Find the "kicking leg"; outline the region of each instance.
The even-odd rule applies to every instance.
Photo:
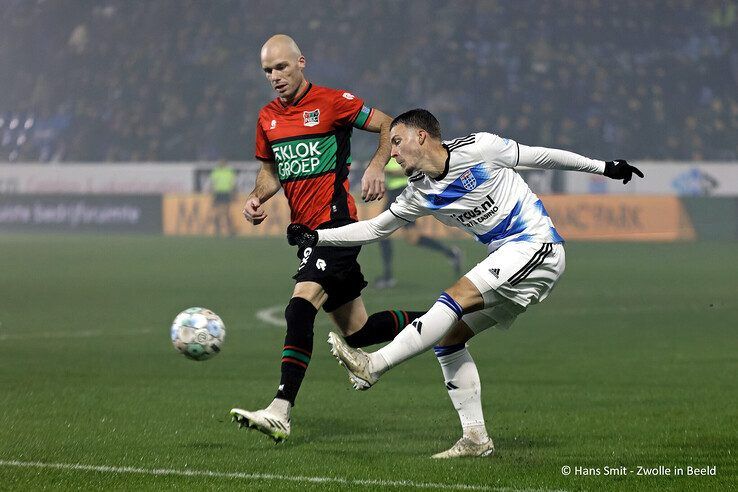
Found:
[[[477,287],[463,276],[455,285],[442,294],[428,312],[404,328],[392,342],[379,350],[370,354],[373,371],[380,375],[389,369],[429,349],[448,333],[459,320],[464,312],[470,312],[480,309],[485,305],[482,296]]]
[[[361,347],[391,340],[397,335],[401,328],[407,325],[414,319],[424,314],[423,312],[410,312],[397,310],[389,311],[384,311],[367,316],[363,301],[360,297],[337,308],[329,314],[345,338],[340,337],[334,333],[329,334],[328,342],[332,345],[338,344],[348,348]],[[349,370],[349,379],[353,383],[352,374]],[[365,352],[359,349],[358,352],[365,355]],[[334,347],[331,352],[336,355]]]
[[[430,348],[437,342],[455,325],[465,310],[469,312],[482,308],[484,304],[481,293],[477,289],[467,278],[463,277],[438,299],[429,311],[404,328],[393,341],[376,352],[368,354],[351,348],[336,336],[329,336],[329,342],[333,347],[332,352],[347,369],[356,388],[362,390],[369,388],[390,368]]]

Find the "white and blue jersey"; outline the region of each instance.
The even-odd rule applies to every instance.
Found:
[[[465,275],[484,297],[485,310],[463,316],[466,323],[476,333],[494,324],[505,329],[528,305],[542,301],[551,291],[565,268],[564,240],[556,230],[543,204],[514,169],[518,166],[579,171],[602,174],[606,163],[563,150],[526,146],[490,133],[477,133],[442,143],[448,152],[443,172],[435,178],[419,172],[410,177],[408,186],[389,208],[376,217],[334,229],[318,229],[318,245],[349,246],[361,245],[387,237],[395,230],[425,215],[431,215],[445,224],[465,230],[487,246],[489,255]]]
[[[556,230],[543,204],[514,169],[520,163],[520,147],[515,141],[488,133],[476,133],[466,137],[444,142],[448,155],[444,172],[435,179],[418,172],[410,178],[408,187],[389,208],[396,217],[410,222],[424,215],[432,215],[445,224],[459,228],[473,235],[492,252],[507,242],[524,241],[543,243],[561,243],[565,241]]]
[[[568,151],[522,145],[512,140],[482,132],[442,143],[448,152],[444,170],[440,175],[434,178],[419,171],[410,177],[408,186],[389,208],[377,217],[334,229],[323,229],[318,231],[320,245],[351,246],[364,244],[387,237],[396,229],[425,215],[432,215],[445,224],[465,230],[487,246],[489,253],[507,243],[516,242],[559,244],[564,241],[555,228],[543,204],[514,169],[517,165],[537,168],[573,170],[600,174],[604,172],[605,162],[591,159]]]

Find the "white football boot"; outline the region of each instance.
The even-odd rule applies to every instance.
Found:
[[[371,361],[367,353],[360,349],[356,349],[349,346],[344,342],[343,338],[333,332],[329,332],[328,342],[331,346],[331,353],[347,371],[349,375],[349,379],[355,389],[360,391],[367,390],[379,380],[379,376],[372,372]]]
[[[461,437],[450,449],[433,455],[432,458],[437,459],[443,459],[463,457],[482,457],[494,455],[495,450],[493,442],[491,438],[488,438],[486,442],[478,443],[467,437]]]
[[[232,417],[232,421],[238,423],[239,428],[255,429],[270,437],[277,443],[283,442],[290,436],[291,428],[289,414],[289,402],[275,399],[266,409],[257,410],[252,412],[238,408],[231,409],[230,414]],[[287,409],[284,408],[286,402]]]

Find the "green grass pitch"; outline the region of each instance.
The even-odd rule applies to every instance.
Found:
[[[293,416],[293,435],[286,443],[277,446],[260,434],[237,429],[226,416],[231,407],[257,408],[269,403],[277,387],[283,329],[256,318],[257,311],[273,307],[278,318],[290,295],[297,258],[283,240],[102,236],[3,235],[0,246],[0,489],[225,490],[428,490],[446,485],[452,490],[725,490],[736,486],[738,441],[738,247],[733,243],[649,244],[567,244],[567,272],[550,298],[521,317],[510,331],[489,330],[472,341],[470,349],[480,370],[486,416],[499,453],[491,458],[437,462],[428,456],[451,445],[461,433],[435,358],[429,352],[390,372],[368,393],[353,392],[343,371],[330,356],[325,341],[330,325],[324,313],[318,317],[313,358]],[[388,308],[425,309],[453,279],[448,263],[432,253],[395,242],[399,285],[390,291],[365,290],[365,301],[370,312]],[[176,354],[168,339],[171,320],[183,307],[206,305],[221,315],[229,331],[221,355],[199,364]],[[638,467],[716,467],[712,476],[637,476]],[[360,258],[369,281],[379,273],[378,247],[370,244]],[[632,470],[627,476],[576,476],[575,466],[603,471],[605,466]],[[461,241],[469,267],[485,254],[481,245]],[[563,466],[572,466],[572,475],[562,475]]]

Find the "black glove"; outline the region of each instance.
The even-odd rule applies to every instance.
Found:
[[[635,174],[641,178],[645,175],[637,168],[628,164],[626,160],[616,160],[614,161],[606,161],[606,164],[604,172],[604,176],[614,179],[623,180],[623,184],[627,183],[632,179],[632,175]]]
[[[301,248],[317,246],[318,238],[318,234],[317,232],[302,224],[294,223],[287,226],[287,240],[290,245],[296,245]]]

